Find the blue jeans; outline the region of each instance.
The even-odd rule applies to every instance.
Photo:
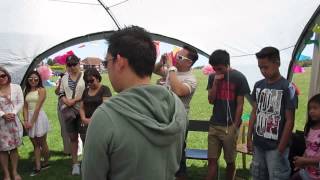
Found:
[[[305,169],[300,169],[299,172],[299,174],[302,180],[310,180],[311,179],[309,175],[306,171]]]
[[[254,146],[253,159],[251,165],[251,172],[253,179],[254,180],[288,180],[290,177],[291,170],[290,165],[288,158],[289,152],[289,148],[286,148],[283,154],[281,155],[277,149],[273,150],[264,150],[256,146]]]

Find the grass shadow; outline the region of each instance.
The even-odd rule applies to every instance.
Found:
[[[205,179],[207,172],[208,169],[206,161],[204,161],[194,162],[198,160],[189,160],[188,165],[188,180],[194,180]],[[236,173],[235,179],[238,180],[248,180],[251,178],[248,176],[250,173],[249,169],[237,168]],[[218,174],[219,174],[217,179],[221,180],[225,179],[226,175],[226,168],[222,163],[218,163],[221,165],[219,165]]]
[[[63,180],[79,180],[82,178],[79,176],[72,176],[71,173],[71,157],[66,155],[62,152],[56,151],[51,151],[51,157],[49,161],[50,165],[49,169],[43,170],[37,176],[31,177],[30,174],[32,171],[34,167],[33,153],[31,152],[27,153],[30,155],[27,157],[23,157],[19,159],[18,171],[21,176],[23,180],[58,180],[56,179]],[[0,179],[3,179],[3,175],[1,171],[0,172]]]

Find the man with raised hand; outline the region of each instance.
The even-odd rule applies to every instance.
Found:
[[[190,102],[196,89],[197,85],[197,81],[195,77],[192,73],[192,65],[197,61],[198,57],[197,51],[193,48],[191,46],[185,45],[181,50],[176,53],[175,57],[170,53],[162,55],[160,62],[156,64],[154,71],[157,74],[166,77],[165,86],[179,96],[184,105],[188,114],[190,107]],[[177,179],[182,180],[186,179],[186,175],[187,171],[186,164],[185,150],[186,144],[184,144],[183,153],[182,159],[180,163],[180,167],[176,175]],[[162,67],[165,66],[165,68]],[[185,120],[188,121],[188,119]]]

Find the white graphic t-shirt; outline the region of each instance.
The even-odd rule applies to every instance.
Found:
[[[277,81],[269,85],[265,79],[257,82],[254,87],[252,94],[252,99],[257,103],[256,119],[254,127],[254,136],[253,141],[255,145],[267,150],[276,148],[281,137],[286,119],[285,118],[285,110],[294,110],[297,106],[297,98],[294,86],[288,81],[282,77]]]

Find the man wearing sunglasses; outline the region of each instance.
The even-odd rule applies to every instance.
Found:
[[[160,61],[155,66],[154,73],[166,78],[165,86],[179,96],[179,97],[183,103],[188,114],[190,107],[189,105],[197,86],[197,82],[195,77],[192,73],[191,68],[193,64],[197,61],[198,55],[195,49],[189,46],[185,45],[181,50],[177,52],[175,58],[170,53],[162,55]],[[183,155],[178,172],[176,174],[177,179],[181,180],[186,178],[186,165],[185,150],[185,146],[182,151],[183,151]]]
[[[87,133],[82,164],[82,180],[124,180],[128,179],[145,180],[170,180],[174,179],[175,172],[178,170],[181,157],[181,151],[183,144],[187,124],[185,120],[187,115],[182,103],[176,95],[167,89],[163,87],[151,84],[151,77],[156,59],[156,50],[154,44],[149,35],[144,29],[136,26],[131,26],[120,30],[111,35],[108,41],[109,45],[106,58],[107,64],[108,76],[112,86],[118,94],[112,97],[97,108],[92,117]]]

